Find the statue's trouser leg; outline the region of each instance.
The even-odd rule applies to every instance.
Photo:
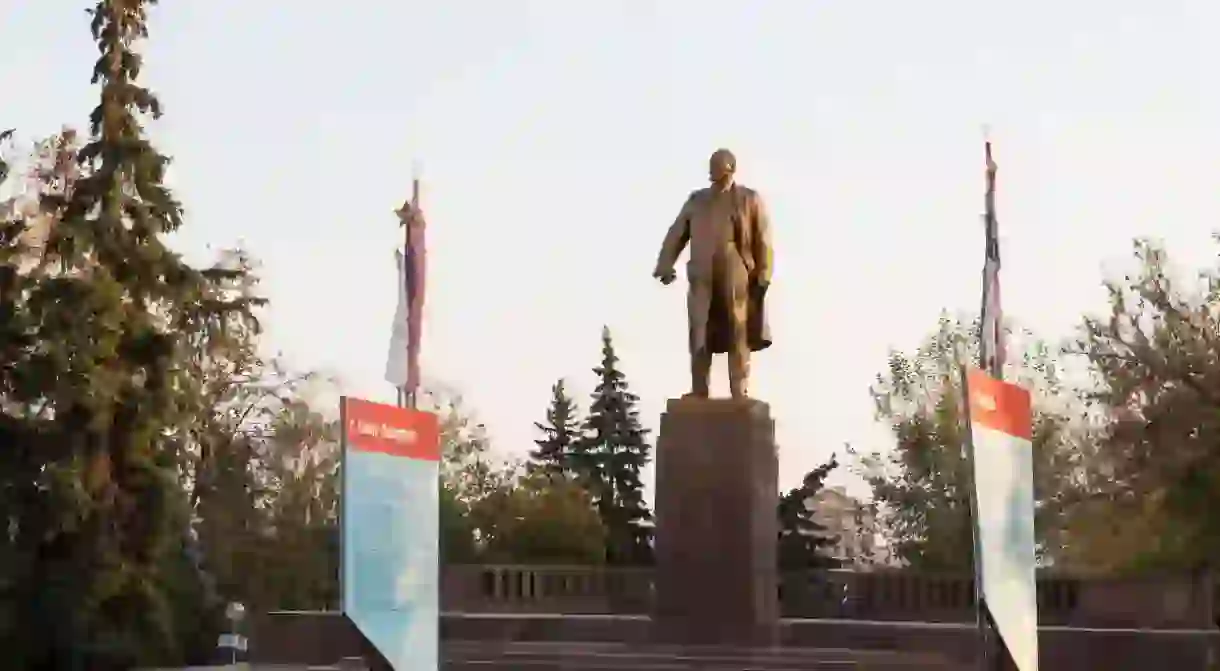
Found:
[[[691,396],[709,397],[709,384],[712,358],[707,338],[708,321],[713,293],[710,283],[692,280],[688,295],[691,379]]]
[[[742,272],[731,275],[729,280],[719,284],[723,287],[720,298],[728,309],[731,337],[728,349],[728,372],[730,392],[735,399],[747,396],[750,365],[750,351],[748,337],[748,286],[743,267]]]
[[[730,392],[733,398],[745,398],[748,394],[748,386],[750,363],[750,350],[746,347],[735,346],[728,354],[729,380]]]
[[[710,392],[710,374],[712,355],[706,346],[691,354],[692,395],[702,397],[708,397]]]

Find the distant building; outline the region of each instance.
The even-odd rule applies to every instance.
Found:
[[[814,520],[826,530],[826,535],[835,538],[834,553],[844,568],[859,569],[899,565],[899,561],[892,553],[881,535],[876,513],[871,506],[847,494],[844,487],[826,487],[806,501],[806,505],[813,513]]]

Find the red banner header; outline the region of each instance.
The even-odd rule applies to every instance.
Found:
[[[967,382],[969,396],[970,418],[974,425],[984,427],[1026,440],[1030,440],[1032,435],[1031,397],[1028,391],[1016,385],[997,380],[981,370],[970,369]]]
[[[346,448],[357,451],[381,453],[422,460],[440,461],[439,425],[437,416],[432,413],[372,402],[344,396],[341,400],[343,423],[343,437]]]

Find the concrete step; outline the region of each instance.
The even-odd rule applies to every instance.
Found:
[[[925,654],[843,649],[809,649],[795,648],[755,649],[720,647],[635,646],[615,644],[446,642],[442,650],[444,668],[449,671],[506,671],[519,669],[533,671],[579,670],[584,671],[795,671],[799,669],[893,671],[913,671],[918,668],[933,671],[959,671],[959,666],[954,666],[941,657]]]
[[[629,660],[552,659],[510,659],[444,660],[442,667],[445,671],[799,671],[965,671],[964,667],[956,667],[944,664],[930,664],[924,661],[904,660],[892,660],[886,661],[841,659],[837,660],[806,661],[781,665],[770,663],[745,662],[741,660],[704,660],[680,662]]]

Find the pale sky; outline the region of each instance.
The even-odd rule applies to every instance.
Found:
[[[167,116],[150,130],[158,147],[175,158],[172,180],[189,213],[178,247],[204,261],[207,248],[243,243],[264,262],[265,290],[271,301],[268,343],[297,366],[335,372],[351,394],[392,402],[382,373],[396,291],[393,250],[401,235],[391,212],[409,192],[413,163],[422,165],[431,268],[423,361],[427,376],[460,389],[504,452],[525,454],[556,378],[566,376],[583,402],[591,392],[602,324],[610,325],[646,422],[654,428],[666,400],[687,390],[684,283],[663,288],[649,277],[661,239],[688,192],[705,184],[707,155],[722,145],[738,154],[739,181],[762,192],[772,214],[777,268],[768,304],[776,345],[755,357],[755,395],[771,404],[781,446],[781,484],[787,486],[848,441],[866,450],[887,445],[887,433],[874,425],[868,388],[892,348],[915,348],[944,309],[969,315],[977,309],[981,260],[982,126],[990,125],[998,156],[1006,313],[1050,339],[1067,336],[1083,312],[1103,309],[1102,266],[1122,268],[1135,235],[1159,235],[1188,263],[1211,263],[1220,202],[1219,2],[1204,0],[1029,0],[1019,3],[798,0],[784,2],[515,0],[311,3],[285,0],[175,0],[154,11],[146,81],[161,97]],[[0,0],[0,123],[31,139],[85,121],[97,98],[88,80],[95,54],[81,0]],[[716,361],[714,390],[725,391],[723,360]]]

